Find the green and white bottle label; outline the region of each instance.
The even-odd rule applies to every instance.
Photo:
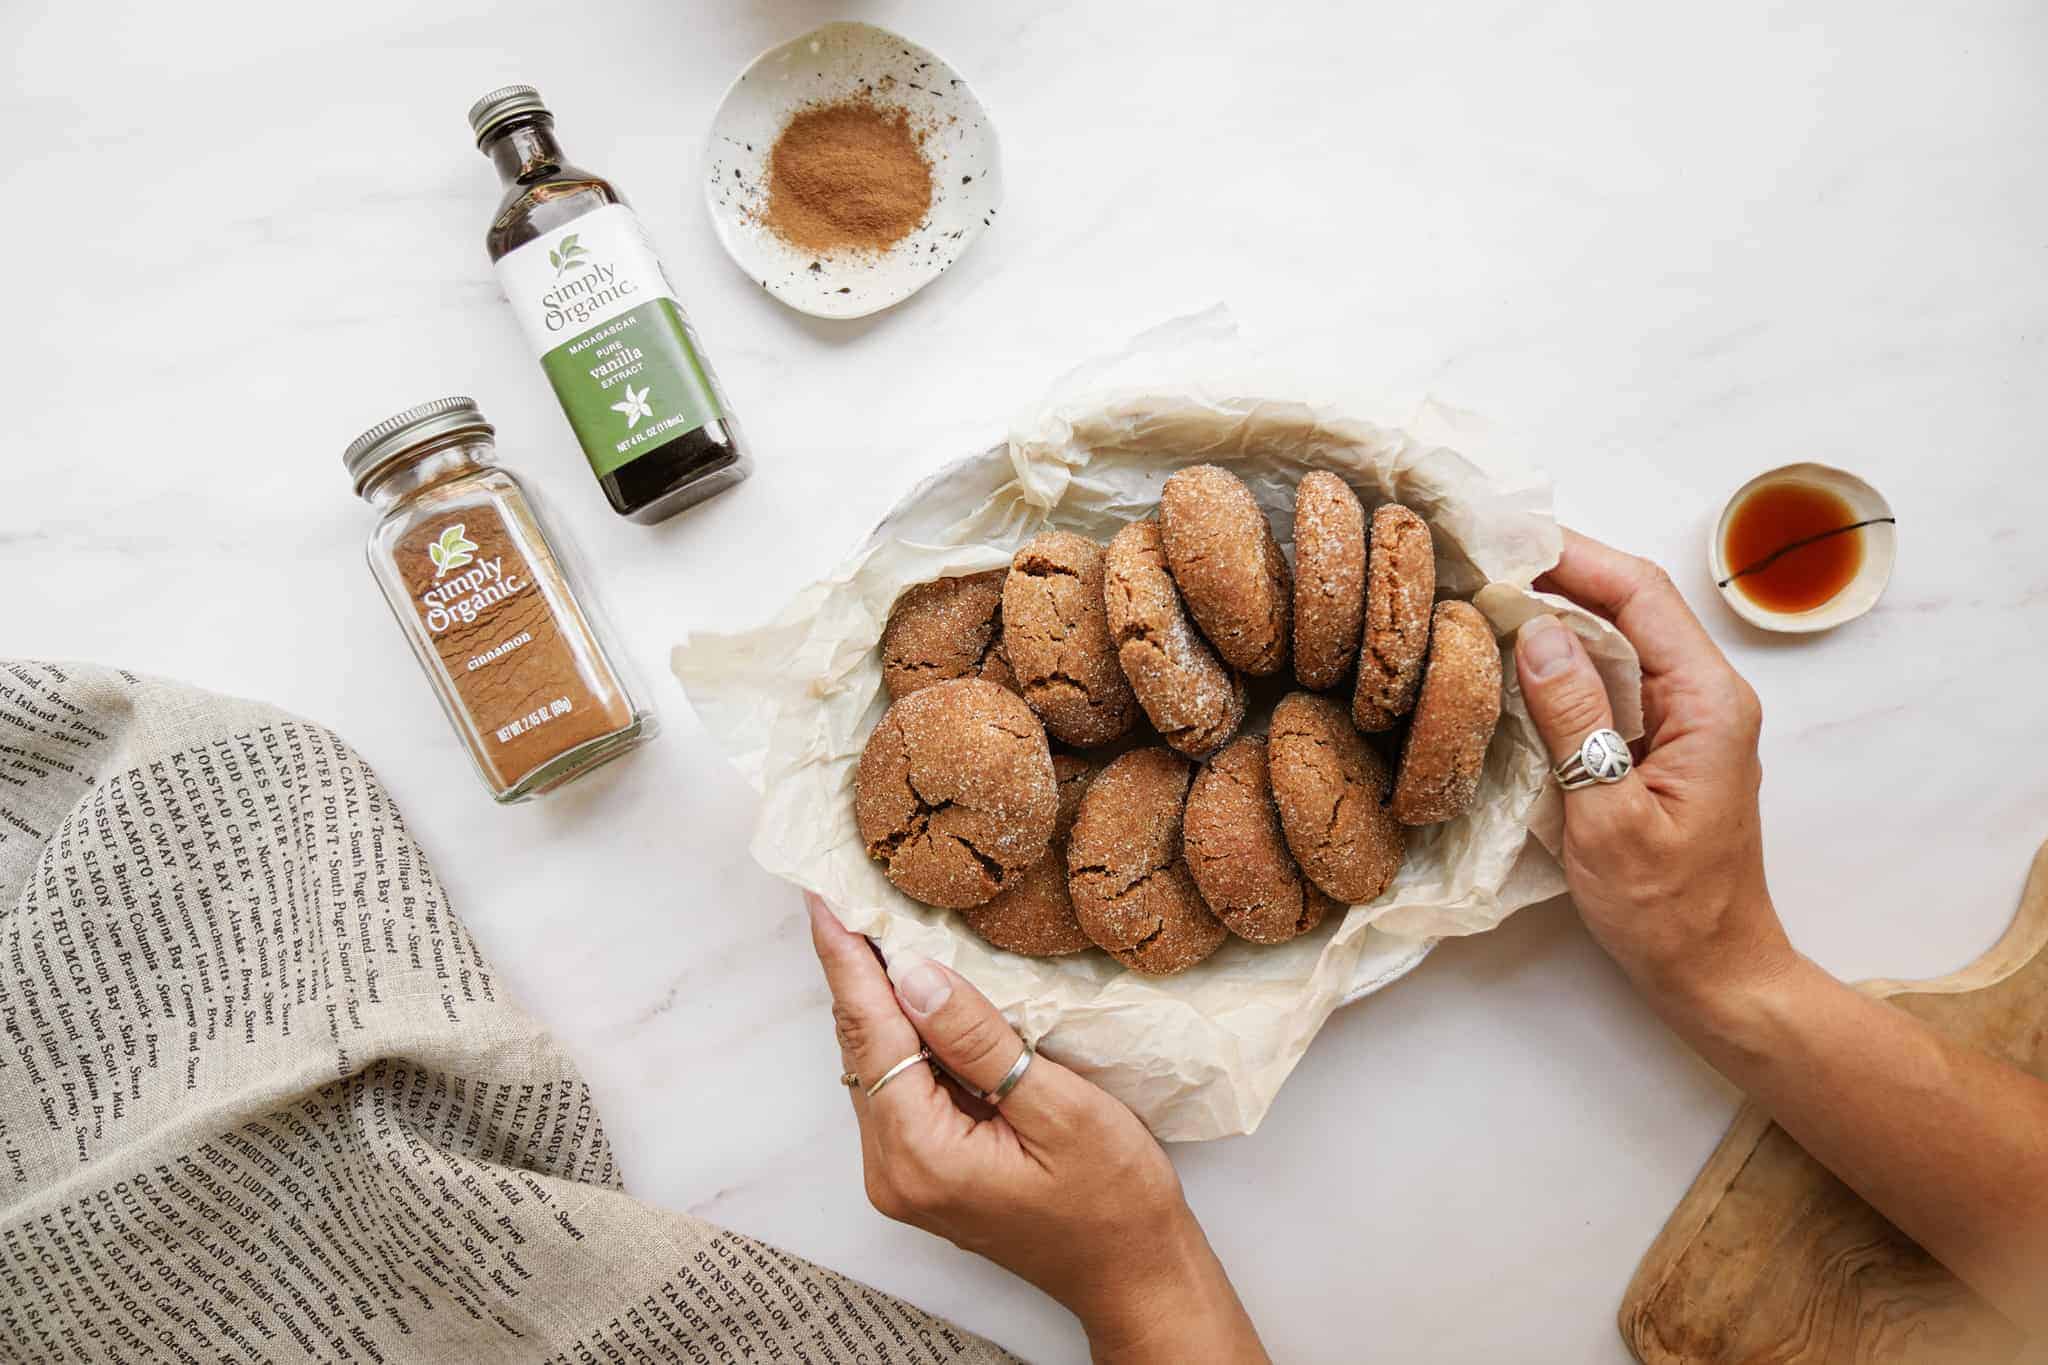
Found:
[[[602,477],[661,444],[725,415],[715,379],[700,355],[694,335],[643,227],[628,206],[613,204],[591,212],[501,257],[497,264],[500,281],[596,474]]]

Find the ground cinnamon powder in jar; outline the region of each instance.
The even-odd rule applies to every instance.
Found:
[[[862,95],[800,109],[781,133],[771,151],[764,221],[772,232],[795,247],[821,254],[884,250],[924,223],[932,202],[932,167],[906,111]]]
[[[343,458],[358,493],[383,513],[368,544],[368,564],[427,678],[495,800],[510,803],[536,796],[646,742],[659,729],[655,714],[636,701],[587,588],[550,543],[521,482],[495,462],[494,429],[468,397],[447,397],[409,409],[372,427],[349,446]]]

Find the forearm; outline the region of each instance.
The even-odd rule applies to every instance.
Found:
[[[1150,1250],[1151,1273],[1096,1301],[1074,1305],[1088,1335],[1092,1358],[1100,1365],[1175,1365],[1186,1361],[1263,1363],[1269,1361],[1254,1326],[1192,1213],[1174,1234]]]
[[[1973,1049],[1949,1042],[1898,1009],[1863,996],[1796,954],[1778,971],[1750,985],[1659,1002],[1668,1022],[1714,1066],[1754,1098],[1802,1147],[1978,1291],[2029,1327],[2044,1327],[2041,1286],[2048,1281],[2048,1085]]]

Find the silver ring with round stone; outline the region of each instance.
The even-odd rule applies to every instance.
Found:
[[[1618,732],[1610,728],[1601,728],[1588,735],[1576,753],[1555,768],[1554,772],[1562,790],[1569,791],[1592,785],[1619,782],[1632,771],[1634,764],[1627,742]]]

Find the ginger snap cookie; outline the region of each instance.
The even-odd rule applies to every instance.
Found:
[[[1370,902],[1382,893],[1400,868],[1405,852],[1405,831],[1383,803],[1392,780],[1383,761],[1366,743],[1337,702],[1316,694],[1297,692],[1284,697],[1274,711],[1269,740],[1270,779],[1286,842],[1305,873],[1316,886],[1347,906]]]
[[[1104,592],[1107,620],[1121,668],[1151,723],[1170,747],[1199,760],[1223,746],[1244,719],[1244,686],[1193,629],[1168,569],[1158,522],[1149,520],[1127,524],[1112,540],[1104,556]]]
[[[1022,700],[993,682],[961,677],[920,689],[889,707],[864,748],[855,779],[855,819],[869,855],[882,863],[890,880],[906,894],[926,904],[956,909],[980,905],[1014,882],[1049,848],[1057,813],[1057,786],[1044,729]]]
[[[1501,654],[1490,624],[1478,610],[1464,601],[1447,601],[1436,605],[1428,658],[1393,791],[1391,814],[1403,824],[1420,825],[1450,820],[1468,809],[1476,793],[1484,759],[1503,706]]]
[[[1136,699],[1118,663],[1105,614],[1102,547],[1071,531],[1052,531],[1035,537],[1016,552],[1004,583],[1002,597],[1004,651],[1021,693],[1054,737],[1081,748],[1105,744],[1129,731],[1140,713]]]
[[[1364,588],[1367,554],[1366,525],[1363,506],[1343,479],[1325,470],[1306,474],[1297,486],[1294,528],[1293,654],[1296,680],[1303,686],[1318,691],[1336,686],[1346,677],[1357,651],[1364,612]]]
[[[1352,714],[1358,728],[1372,733],[1389,729],[1413,707],[1429,640],[1435,577],[1433,542],[1428,526],[1410,509],[1391,502],[1376,509],[1372,517],[1362,640]]]
[[[1000,627],[1002,594],[1007,569],[996,569],[977,574],[939,579],[907,587],[894,603],[879,644],[885,686],[892,700],[899,700],[924,687],[958,677],[980,677],[1015,690],[1015,681],[1003,653]]]
[[[1336,903],[1306,878],[1286,843],[1270,784],[1267,743],[1263,737],[1247,736],[1235,740],[1200,770],[1191,785],[1185,808],[1183,842],[1186,861],[1204,899],[1232,933],[1255,943],[1281,943],[1316,928]]]
[[[1211,955],[1229,935],[1201,897],[1182,853],[1182,812],[1194,768],[1185,758],[1161,746],[1131,750],[1113,761],[1092,781],[1083,797],[1067,846],[1069,887],[1076,916],[1087,935],[1127,967],[1150,975],[1170,975],[1190,968]]]
[[[1180,469],[1166,480],[1161,492],[1160,519],[1166,559],[1189,612],[1225,663],[1255,677],[1270,676],[1286,664],[1293,596],[1288,565],[1252,492],[1239,477],[1213,464]]]
[[[1066,846],[1083,795],[1099,769],[1097,763],[1075,754],[1054,754],[1052,760],[1058,791],[1058,807],[1052,840],[1045,855],[985,904],[957,912],[967,926],[995,947],[1032,957],[1054,957],[1082,951],[1094,945],[1076,919],[1068,888]]]

